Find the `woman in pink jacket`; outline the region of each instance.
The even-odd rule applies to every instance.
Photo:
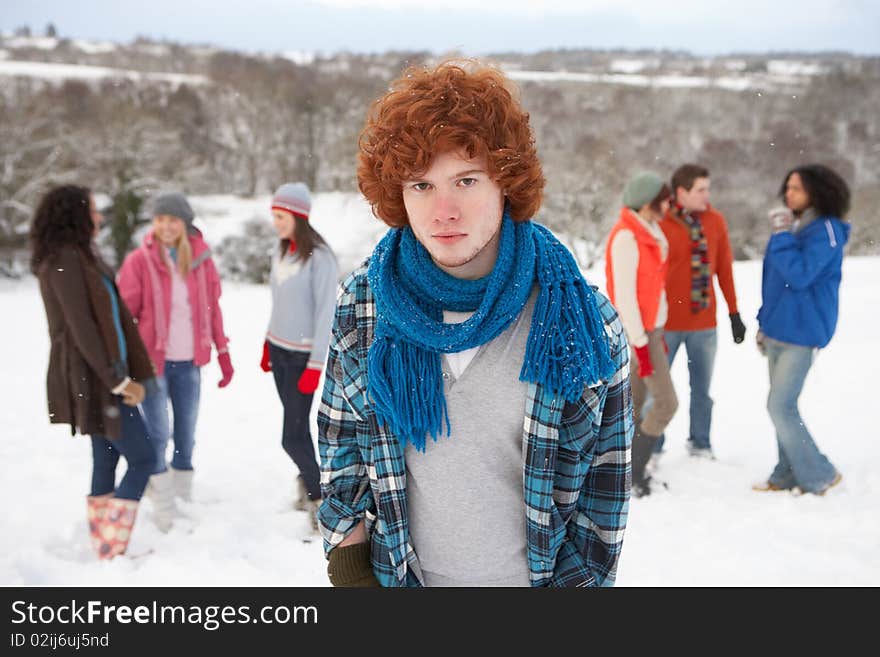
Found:
[[[153,502],[155,523],[163,531],[170,530],[176,511],[175,496],[191,502],[193,469],[192,458],[201,384],[200,367],[210,362],[212,344],[216,346],[222,375],[219,387],[228,386],[233,374],[219,301],[221,290],[219,277],[207,245],[193,225],[194,214],[185,196],[179,193],[165,193],[153,200],[153,226],[140,247],[127,256],[118,274],[118,285],[122,298],[138,322],[138,328],[157,372],[158,392],[147,397],[143,404],[146,423],[156,451],[156,464],[146,492]],[[170,435],[174,441],[174,451],[169,470],[166,461],[166,450]],[[173,431],[169,425],[168,401],[173,409]]]

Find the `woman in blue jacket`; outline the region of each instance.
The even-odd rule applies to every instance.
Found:
[[[755,486],[756,490],[784,490],[795,489],[821,495],[841,480],[841,475],[816,445],[798,411],[797,402],[817,349],[825,347],[834,333],[838,314],[838,297],[844,248],[849,236],[850,225],[842,220],[849,208],[850,193],[844,179],[824,165],[812,164],[795,168],[786,175],[780,192],[786,207],[770,212],[773,233],[767,246],[763,262],[762,303],[758,316],[760,329],[757,335],[758,347],[768,359],[770,382],[768,409],[776,430],[779,456],[777,464],[767,481]]]

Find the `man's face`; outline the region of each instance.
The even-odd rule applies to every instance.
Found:
[[[792,173],[786,182],[784,196],[786,205],[795,213],[799,214],[809,207],[811,202],[809,196],[798,173]]]
[[[494,267],[497,254],[503,208],[503,194],[499,185],[489,177],[486,157],[469,159],[464,152],[447,152],[435,156],[427,170],[421,176],[403,182],[403,199],[411,227],[417,239],[427,250],[437,266],[456,278],[477,279],[489,274]]]
[[[699,177],[695,179],[690,190],[686,190],[682,187],[676,188],[676,200],[683,208],[689,212],[702,212],[708,209],[710,193],[710,179],[707,177]]]

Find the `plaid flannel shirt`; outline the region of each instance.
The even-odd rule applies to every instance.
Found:
[[[596,292],[616,370],[611,379],[585,389],[582,398],[571,404],[536,383],[529,383],[524,421],[524,495],[527,529],[527,554],[532,586],[613,586],[627,517],[631,484],[630,447],[633,433],[632,404],[629,377],[629,349],[618,315],[607,298]],[[409,540],[404,452],[396,436],[378,422],[367,396],[367,355],[376,323],[376,305],[366,277],[366,264],[353,272],[341,285],[332,332],[325,381],[318,417],[321,485],[324,498],[318,516],[327,555],[364,519],[370,541],[373,571],[382,586],[421,586],[422,579],[417,556]]]

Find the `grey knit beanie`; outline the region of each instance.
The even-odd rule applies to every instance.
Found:
[[[156,195],[152,202],[152,216],[167,215],[177,217],[184,221],[187,227],[188,232],[195,230],[193,224],[195,215],[185,195],[179,192],[166,192]]]
[[[271,207],[285,210],[308,219],[311,207],[310,191],[307,185],[301,182],[295,182],[282,184],[275,192],[272,199]]]
[[[627,184],[623,192],[623,204],[627,207],[637,210],[647,204],[654,200],[664,185],[663,179],[655,173],[650,171],[643,171],[636,174]]]

